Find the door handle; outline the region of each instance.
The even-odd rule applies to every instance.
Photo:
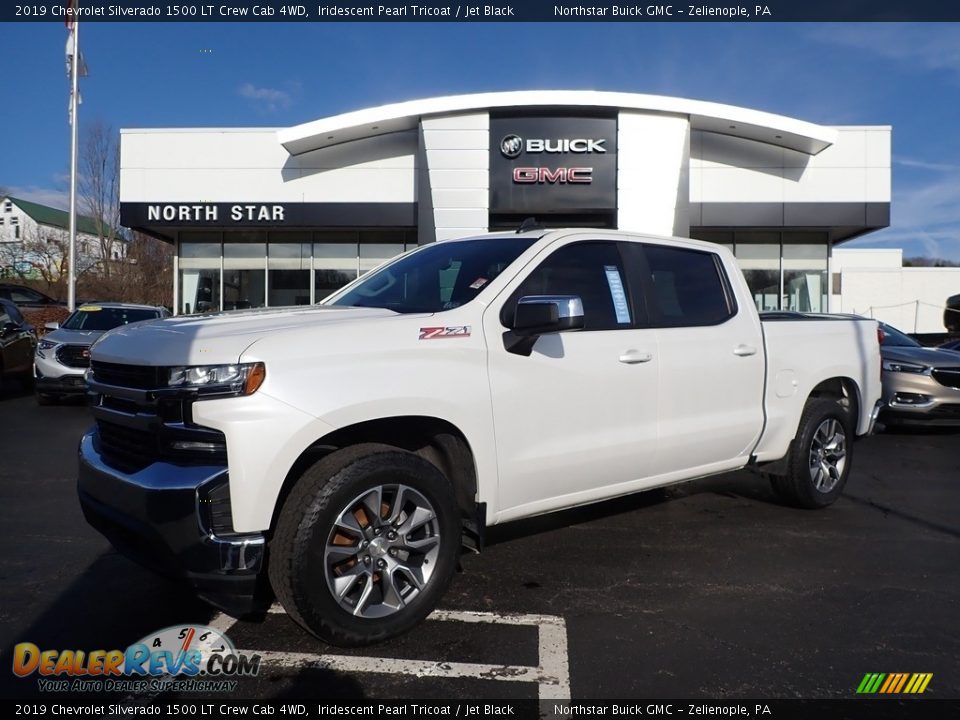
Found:
[[[646,352],[641,352],[634,350],[628,350],[619,356],[619,362],[627,364],[636,364],[650,362],[653,358],[652,353]]]
[[[757,348],[753,346],[749,346],[744,344],[740,344],[733,351],[734,354],[738,356],[743,357],[751,356],[757,353]]]

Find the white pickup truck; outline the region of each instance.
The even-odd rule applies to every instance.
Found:
[[[80,445],[79,497],[87,519],[123,552],[190,582],[202,597],[236,615],[270,602],[270,587],[290,615],[311,632],[335,645],[369,644],[403,632],[424,618],[444,595],[462,549],[480,550],[486,526],[747,467],[768,475],[785,501],[807,508],[827,507],[839,496],[851,470],[853,439],[871,431],[881,396],[878,338],[875,321],[776,314],[761,320],[732,254],[720,246],[691,240],[578,229],[498,234],[430,244],[396,258],[314,306],[179,317],[121,327],[104,335],[92,348],[86,388],[96,422]]]

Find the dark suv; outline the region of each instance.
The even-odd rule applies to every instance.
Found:
[[[944,312],[944,325],[948,332],[952,334],[956,333],[960,333],[960,294],[947,298],[946,305]]]
[[[0,391],[9,377],[16,377],[28,383],[32,382],[32,372],[33,358],[37,342],[33,326],[26,322],[16,306],[8,300],[0,298]]]
[[[20,307],[27,308],[65,307],[66,303],[57,300],[43,293],[24,286],[4,283],[0,283],[0,299],[8,300]]]

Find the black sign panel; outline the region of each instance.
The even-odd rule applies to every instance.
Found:
[[[231,203],[175,202],[137,203],[125,202],[120,206],[121,225],[132,228],[165,226],[182,227],[361,227],[415,227],[417,215],[416,203],[325,203],[241,202]]]
[[[492,117],[490,121],[490,212],[508,214],[590,213],[616,210],[617,124],[616,118],[536,116],[515,117]]]

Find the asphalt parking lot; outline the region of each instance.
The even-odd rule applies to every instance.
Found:
[[[9,670],[12,644],[28,640],[43,648],[122,648],[153,631],[178,623],[212,623],[227,630],[238,647],[262,653],[269,659],[259,677],[242,680],[233,698],[538,698],[572,693],[575,698],[850,698],[866,672],[933,672],[927,696],[960,698],[960,431],[886,432],[857,444],[854,471],[843,498],[825,512],[800,511],[779,505],[763,480],[747,473],[725,475],[671,489],[495,528],[484,554],[466,558],[436,616],[406,636],[373,648],[346,651],[316,642],[280,612],[255,622],[234,622],[121,557],[84,522],[75,498],[75,447],[90,418],[82,404],[39,408],[31,396],[11,390],[0,399],[0,662],[0,692],[6,697],[37,697],[37,680],[17,680]]]

